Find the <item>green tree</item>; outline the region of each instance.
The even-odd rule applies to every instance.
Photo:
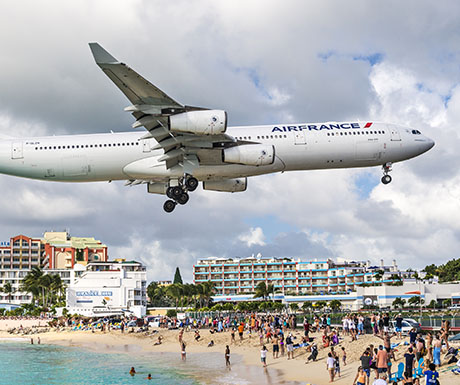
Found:
[[[420,296],[414,296],[410,298],[409,297],[408,304],[413,306],[420,305],[420,300],[421,300]],[[424,300],[423,302],[423,299],[421,303],[423,304]]]
[[[299,310],[299,305],[296,303],[291,303],[289,306],[290,310],[295,313]]]
[[[176,269],[174,277],[173,284],[182,284],[183,282],[180,272],[179,267],[176,267]]]
[[[315,302],[314,307],[319,309],[320,310],[327,306],[327,302],[322,300]]]
[[[432,301],[431,299],[431,301],[427,307],[432,309],[436,309],[438,307],[438,303],[437,301],[433,299]]]
[[[43,271],[37,267],[33,267],[31,271],[22,279],[20,291],[27,292],[32,294],[32,300],[35,305],[37,299],[39,302],[40,297],[40,293],[39,280],[43,275]]]
[[[14,291],[14,289],[11,284],[12,283],[8,282],[3,286],[2,290],[6,295],[7,293],[8,302],[11,302],[11,295]]]
[[[311,312],[310,311],[312,307],[312,302],[308,301],[305,301],[302,305],[302,310],[307,312]]]
[[[341,308],[341,302],[338,300],[332,300],[331,302],[330,300],[329,306],[333,311],[337,311],[338,310]]]
[[[446,299],[442,301],[444,307],[448,307],[452,305],[452,300],[450,299]]]
[[[384,274],[384,270],[380,270],[382,269],[378,270],[377,270],[374,275],[376,281],[381,281],[383,278]]]
[[[174,284],[167,286],[166,291],[167,295],[171,297],[174,301],[175,303],[176,313],[177,311],[178,305],[180,298],[181,300],[182,292],[182,284],[177,284]]]
[[[395,308],[403,308],[405,305],[406,301],[400,297],[398,297],[392,302],[392,306]]]
[[[260,282],[256,287],[255,289],[255,293],[253,298],[263,298],[264,300],[269,298],[270,294],[274,294],[274,285],[268,284],[264,282]]]

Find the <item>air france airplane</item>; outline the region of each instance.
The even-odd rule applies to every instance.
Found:
[[[98,43],[89,43],[95,62],[125,95],[132,104],[124,110],[131,112],[136,120],[132,128],[145,127],[146,133],[136,132],[20,138],[0,136],[0,173],[39,180],[66,182],[85,182],[126,180],[128,185],[146,184],[148,193],[164,194],[169,198],[164,204],[164,211],[172,212],[177,204],[187,204],[189,193],[195,190],[201,180],[204,189],[225,192],[246,191],[248,177],[286,171],[383,166],[382,184],[391,183],[391,164],[418,156],[434,147],[434,141],[412,128],[371,121],[363,123],[358,121],[294,124],[284,124],[244,127],[227,127],[227,112],[220,110],[214,110],[180,104],[107,52]]]

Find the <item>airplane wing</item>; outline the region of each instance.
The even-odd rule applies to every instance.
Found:
[[[235,145],[236,140],[223,132],[213,132],[216,128],[212,121],[205,132],[198,131],[194,132],[188,120],[185,124],[179,115],[194,111],[208,111],[208,109],[183,105],[176,101],[126,65],[115,58],[97,43],[89,43],[90,48],[97,64],[133,104],[124,110],[131,112],[136,119],[133,128],[144,126],[149,132],[142,139],[153,138],[159,143],[154,149],[164,149],[164,155],[159,159],[166,162],[167,169],[182,164],[185,173],[189,173],[200,164],[218,164],[222,163],[220,152],[222,148],[231,145]],[[176,116],[175,121],[179,127],[186,125],[188,129],[171,130],[172,116]],[[216,120],[209,109],[211,119]],[[225,129],[226,127],[226,113],[225,115]]]

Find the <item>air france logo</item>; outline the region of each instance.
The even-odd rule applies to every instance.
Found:
[[[301,131],[306,130],[311,131],[313,130],[318,131],[326,129],[326,130],[339,129],[357,129],[361,128],[360,123],[332,123],[328,124],[319,124],[321,125],[310,124],[286,126],[275,126],[272,130],[272,132],[280,132]],[[362,128],[367,128],[371,127],[372,123],[368,121]]]

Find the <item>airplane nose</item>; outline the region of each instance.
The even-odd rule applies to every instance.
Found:
[[[427,147],[426,151],[430,150],[435,144],[434,140],[427,138],[428,139],[427,143]]]

